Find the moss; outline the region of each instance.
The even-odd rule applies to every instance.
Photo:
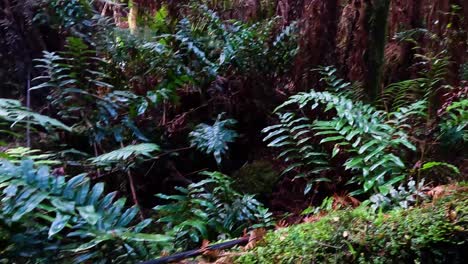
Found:
[[[337,211],[332,213],[316,222],[300,224],[268,233],[261,244],[237,259],[236,263],[414,263],[418,261],[422,263],[464,263],[460,260],[466,257],[466,242],[468,235],[468,202],[466,188],[461,188],[460,191],[440,199],[433,203],[405,210],[396,210],[385,214],[373,213],[368,208],[363,206],[352,210]]]
[[[259,160],[245,165],[233,174],[236,181],[235,187],[236,189],[245,193],[256,194],[267,194],[271,193],[273,188],[279,177],[279,173],[275,171],[272,165],[269,161]]]

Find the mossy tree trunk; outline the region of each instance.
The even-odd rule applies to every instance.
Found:
[[[367,91],[368,100],[372,101],[376,100],[380,92],[382,72],[384,61],[384,54],[387,36],[387,23],[390,4],[390,0],[371,0],[367,7],[368,42],[366,61],[367,70],[365,87]]]

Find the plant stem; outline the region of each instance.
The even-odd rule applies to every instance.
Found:
[[[144,216],[139,205],[138,198],[137,200],[137,195],[135,187],[133,180],[133,177],[129,169],[127,172],[127,174],[131,191],[133,201],[135,206],[136,206],[140,209],[139,211],[139,215],[142,221],[145,217]]]
[[[131,193],[134,205],[138,207],[140,209],[139,212],[139,213],[141,220],[144,220],[144,216],[139,205],[139,204],[135,187],[132,174],[129,167],[128,169],[127,167],[127,174],[131,191]],[[120,142],[121,147],[123,148],[124,146],[122,142]]]

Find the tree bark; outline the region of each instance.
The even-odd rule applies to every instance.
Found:
[[[137,28],[138,7],[138,4],[133,1],[130,1],[129,4],[130,8],[128,16],[128,23],[130,31],[133,35],[136,32]]]
[[[390,2],[390,0],[373,0],[369,2],[368,9],[366,10],[367,14],[368,36],[368,43],[366,61],[366,81],[365,85],[366,91],[369,101],[373,102],[377,99],[381,89],[381,79],[384,60],[384,54],[387,36],[387,24]]]

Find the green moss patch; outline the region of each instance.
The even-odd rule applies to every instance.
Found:
[[[274,169],[272,164],[268,161],[262,160],[257,160],[245,165],[232,175],[236,181],[235,188],[245,193],[256,194],[270,194],[275,184],[281,175]]]
[[[468,201],[467,188],[460,187],[449,195],[418,207],[405,210],[396,210],[385,213],[373,213],[369,208],[364,206],[354,209],[333,212],[317,221],[312,223],[305,223],[281,229],[268,233],[263,241],[255,248],[236,259],[236,263],[462,263],[466,257],[468,232]]]

